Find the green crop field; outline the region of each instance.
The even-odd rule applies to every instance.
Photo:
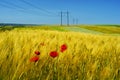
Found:
[[[120,27],[112,26],[113,27],[109,26],[81,26],[81,28],[84,28],[90,30],[101,32],[109,34],[120,34]]]

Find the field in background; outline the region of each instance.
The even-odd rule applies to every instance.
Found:
[[[109,26],[81,26],[81,28],[85,28],[85,29],[97,31],[109,34],[120,34],[120,27],[112,26],[113,27]]]
[[[120,36],[111,36],[111,32],[113,34],[119,34],[118,28],[114,28],[114,30],[109,28],[109,31],[110,35],[105,35],[103,34],[107,32],[103,32],[104,33],[100,35],[98,31],[98,35],[92,34],[92,32],[87,33],[87,30],[84,30],[82,33],[77,31],[75,33],[74,30],[77,29],[78,31],[79,25],[77,28],[71,27],[73,29],[67,29],[63,27],[49,27],[45,26],[43,27],[15,27],[17,28],[11,27],[13,28],[9,27],[2,29],[1,27],[0,32],[0,80],[100,80],[98,79],[105,80],[119,80],[120,78]],[[34,53],[36,50],[41,52],[39,56],[40,60],[36,62],[32,62],[31,63],[30,58],[36,55]],[[56,58],[52,58],[50,55],[51,50],[52,51],[56,51],[60,54]],[[60,47],[63,43],[67,45],[67,49],[63,54],[60,50]],[[92,30],[98,30],[102,32],[101,29],[95,28],[93,26]]]
[[[57,25],[51,26],[53,25],[49,26],[51,25],[43,25],[39,26],[10,26],[0,27],[0,31],[4,31],[8,30],[9,31],[15,29],[24,29],[35,30],[39,30],[37,29],[42,30],[48,30],[57,31],[70,32],[68,31],[72,32],[70,31],[75,32],[81,32],[86,33],[99,34],[103,34],[101,33],[106,34],[120,34],[120,26],[118,25],[95,25],[97,26],[93,25],[77,25],[79,26],[72,25],[68,27],[69,26],[62,26],[62,27]]]

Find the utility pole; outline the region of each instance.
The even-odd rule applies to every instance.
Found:
[[[62,20],[63,12],[61,10],[61,27],[62,25]]]
[[[61,27],[63,24],[63,14],[66,14],[67,24],[68,27],[69,25],[69,12],[68,11],[66,12],[62,12],[61,10],[60,14],[61,20]]]
[[[69,26],[69,12],[67,10],[67,26]]]

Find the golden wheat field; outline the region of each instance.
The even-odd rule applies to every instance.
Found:
[[[66,32],[39,30],[26,30],[28,29],[23,30],[19,30],[15,29],[17,30],[6,31],[4,32],[0,32],[0,80],[120,80],[120,36],[110,36],[89,34],[77,32]],[[53,51],[57,51],[57,55],[53,57],[49,54]],[[61,52],[61,45],[62,45],[65,44],[66,46],[65,50]],[[39,55],[35,55],[35,51],[39,51],[40,53]],[[35,62],[33,58],[33,57],[37,57],[38,58]]]

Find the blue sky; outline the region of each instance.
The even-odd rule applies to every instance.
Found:
[[[0,0],[0,23],[17,23],[34,24],[60,24],[60,12],[62,11],[64,12],[69,11],[70,13],[70,24],[74,23],[73,22],[73,19],[77,19],[79,20],[79,24],[120,24],[120,9],[119,11],[120,4],[120,0]],[[66,24],[66,16],[64,13],[63,18],[63,23]],[[30,4],[28,4],[24,3],[26,2]]]

